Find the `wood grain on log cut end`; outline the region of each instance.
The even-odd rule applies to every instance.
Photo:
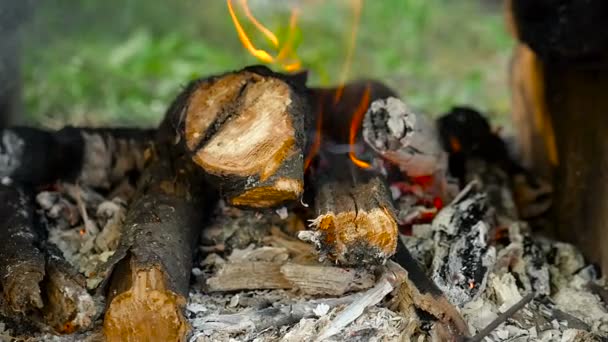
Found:
[[[265,67],[251,67],[242,70],[194,81],[176,98],[169,111],[170,120],[194,162],[220,191],[222,195],[230,204],[248,207],[272,207],[300,198],[303,191],[304,158],[303,153],[309,110],[308,94],[303,85],[284,75],[278,74]]]
[[[378,178],[372,178],[371,180],[353,185],[348,182],[332,182],[322,185],[316,200],[316,209],[319,215],[312,223],[312,227],[316,230],[319,237],[318,245],[322,254],[326,255],[343,265],[355,265],[381,263],[389,257],[393,255],[396,249],[398,236],[398,228],[385,184]]]
[[[379,208],[375,208],[369,212],[365,211],[353,212],[344,212],[336,214],[332,212],[319,216],[315,221],[315,228],[323,233],[324,241],[328,244],[333,245],[333,253],[339,260],[347,256],[345,254],[357,254],[372,255],[376,254],[383,259],[393,254],[396,247],[397,237],[397,225],[395,220],[385,209]]]
[[[185,341],[189,326],[181,311],[186,302],[182,296],[178,295],[167,289],[165,282],[165,276],[161,270],[156,268],[134,271],[132,282],[129,289],[113,298],[105,315],[103,331],[107,341]]]
[[[242,176],[259,175],[262,180],[272,175],[293,151],[295,134],[293,124],[287,109],[291,102],[289,85],[279,79],[263,77],[254,73],[244,72],[226,76],[211,84],[205,84],[194,94],[189,106],[186,122],[187,145],[193,149],[203,142],[203,147],[195,151],[194,161],[211,174],[222,176],[233,175]],[[216,132],[212,137],[204,137],[201,133],[211,130]]]
[[[303,190],[303,182],[298,180],[285,178],[279,178],[274,184],[267,186],[254,188],[246,191],[236,197],[229,199],[230,204],[236,206],[244,206],[258,208],[262,208],[271,207],[279,203],[296,200],[300,197]]]

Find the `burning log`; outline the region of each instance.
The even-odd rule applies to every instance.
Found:
[[[398,235],[397,224],[391,197],[383,180],[377,176],[373,176],[350,163],[346,158],[335,157],[329,174],[315,184],[316,191],[315,208],[317,216],[311,223],[314,232],[301,232],[299,237],[315,243],[323,258],[328,257],[344,266],[351,265],[358,266],[366,264],[380,264],[395,253]]]
[[[360,80],[335,88],[311,88],[313,108],[323,115],[319,118],[322,122],[319,125],[323,134],[333,140],[339,143],[348,143],[350,134],[350,126],[344,123],[352,123],[357,110],[361,103],[361,99],[367,97],[368,102],[363,110],[365,111],[370,103],[376,100],[391,97],[398,97],[397,93],[379,81],[369,80]]]
[[[303,170],[306,121],[309,113],[306,89],[302,78],[298,76],[291,77],[275,73],[264,67],[256,66],[214,77],[193,81],[176,99],[171,115],[180,137],[195,163],[199,165],[218,187],[230,205],[250,207],[271,207],[300,198],[303,191]]]
[[[14,181],[32,185],[41,185],[51,183],[59,179],[85,184],[96,187],[108,188],[112,183],[122,179],[133,172],[138,173],[143,168],[143,152],[152,138],[152,131],[146,130],[113,128],[109,129],[96,129],[67,127],[56,132],[26,127],[6,128],[0,132],[0,178],[7,177]]]
[[[123,234],[118,249],[106,266],[107,305],[103,331],[108,341],[130,341],[153,340],[173,341],[184,340],[189,328],[182,311],[187,295],[194,248],[204,221],[211,211],[210,207],[214,202],[215,194],[204,182],[198,166],[191,162],[190,157],[171,143],[175,141],[172,127],[165,121],[158,133],[156,147],[142,176],[135,196],[126,216]]]
[[[15,186],[0,185],[0,200],[3,204],[0,208],[0,240],[2,244],[0,248],[0,281],[6,304],[12,311],[24,314],[43,307],[41,288],[41,283],[45,275],[45,261],[43,253],[39,249],[39,233],[36,229],[35,224],[33,199],[29,194],[26,189]]]

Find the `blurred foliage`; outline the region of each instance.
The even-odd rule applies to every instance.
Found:
[[[40,3],[27,27],[24,45],[24,94],[29,121],[56,128],[66,123],[93,125],[111,124],[149,126],[157,123],[169,103],[183,85],[194,78],[258,63],[240,44],[223,0],[79,0],[48,0]],[[441,113],[453,105],[468,104],[496,114],[505,114],[508,110],[507,67],[512,41],[506,30],[500,9],[485,7],[473,0],[366,0],[362,11],[355,54],[348,78],[376,78],[393,87],[411,104],[433,114]],[[351,3],[346,0],[300,0],[301,6],[295,43],[305,68],[310,70],[310,84],[331,85],[339,82],[353,20]],[[270,0],[250,0],[254,14],[281,38],[287,35],[289,19],[288,1]],[[258,46],[268,48],[268,42],[246,22],[246,28]],[[496,116],[502,123],[505,116]]]

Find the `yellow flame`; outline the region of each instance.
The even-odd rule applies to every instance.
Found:
[[[279,45],[279,41],[275,34],[263,25],[255,18],[251,12],[246,0],[241,0],[241,5],[247,17],[254,25],[257,29],[263,33],[274,46],[277,49]]]
[[[242,43],[249,52],[257,58],[264,62],[268,63],[272,63],[274,60],[274,58],[264,50],[258,49],[252,44],[240,23],[233,9],[231,0],[227,0],[227,3],[230,14],[234,24],[237,31],[238,36]]]
[[[339,86],[335,93],[334,104],[338,103],[341,98],[343,94],[345,84],[349,74],[356,45],[356,41],[360,20],[361,12],[363,4],[363,0],[352,0],[351,4],[353,8],[353,20],[352,27],[350,33],[350,37],[348,45],[346,57],[342,68],[340,77]]]
[[[262,24],[254,17],[249,8],[246,0],[241,0],[240,3],[246,16],[253,24],[275,47],[280,49],[275,57],[265,50],[256,48],[251,41],[237,17],[231,0],[226,0],[229,12],[240,40],[244,47],[255,57],[264,63],[275,64],[287,71],[298,71],[301,67],[301,62],[294,50],[293,47],[297,25],[298,10],[294,8],[291,13],[289,31],[285,42],[280,42],[276,35]]]

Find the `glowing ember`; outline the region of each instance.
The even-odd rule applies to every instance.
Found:
[[[301,66],[301,62],[295,52],[293,45],[297,25],[298,9],[293,9],[291,14],[289,31],[285,42],[280,42],[274,33],[264,26],[254,17],[249,8],[246,0],[241,0],[240,3],[246,16],[253,24],[272,44],[276,48],[281,48],[275,56],[265,50],[256,48],[249,38],[238,18],[235,11],[231,0],[226,0],[228,9],[239,38],[244,47],[255,57],[264,63],[275,64],[287,71],[293,72],[299,70]]]
[[[351,4],[353,8],[353,20],[352,27],[350,33],[350,37],[347,51],[346,58],[342,67],[339,86],[335,94],[334,100],[334,104],[338,103],[341,98],[343,94],[344,89],[344,85],[348,76],[351,66],[352,58],[354,54],[356,43],[357,34],[359,25],[361,12],[363,4],[363,0],[352,0]]]
[[[349,147],[350,145],[349,157],[354,164],[361,168],[367,169],[371,167],[370,164],[357,158],[355,154],[355,145],[358,132],[361,126],[364,115],[365,114],[370,103],[370,96],[371,88],[369,84],[367,84],[364,92],[360,102],[353,116],[350,127],[349,136]]]

